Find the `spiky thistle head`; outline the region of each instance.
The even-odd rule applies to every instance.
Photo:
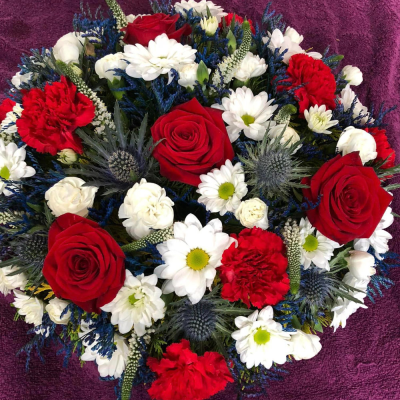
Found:
[[[251,193],[258,196],[261,192],[268,198],[276,197],[289,198],[290,189],[306,187],[300,183],[302,178],[309,174],[309,168],[301,166],[301,163],[293,154],[299,146],[299,142],[290,144],[290,140],[285,143],[281,143],[284,131],[280,135],[275,138],[270,138],[267,131],[262,141],[254,145],[246,145],[248,156],[238,156],[244,167],[245,172],[249,177],[247,184],[253,188]]]

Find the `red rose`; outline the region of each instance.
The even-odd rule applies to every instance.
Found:
[[[5,99],[0,105],[0,124],[6,117],[7,113],[13,110],[13,108],[16,104],[15,102],[9,99]]]
[[[235,17],[235,22],[242,26],[243,22],[243,17],[239,16],[234,13],[229,13],[228,15],[224,17],[226,24],[227,27],[230,27],[233,17],[234,15]],[[255,29],[252,20],[248,19],[252,33],[255,34]],[[221,20],[220,26],[221,30],[223,28],[223,24]]]
[[[47,83],[43,91],[35,88],[28,91],[23,91],[23,110],[21,118],[17,120],[18,132],[25,143],[40,152],[55,155],[58,151],[69,148],[81,154],[83,151],[80,138],[74,132],[76,128],[85,126],[93,121],[95,114],[95,108],[91,100],[86,96],[78,92],[75,85],[64,77],[61,77],[61,82]]]
[[[386,169],[391,168],[395,166],[395,161],[396,153],[391,147],[387,139],[386,130],[375,127],[373,128],[365,128],[365,132],[366,131],[372,134],[375,140],[377,147],[377,151],[378,155],[375,161],[382,162],[387,159],[386,163],[379,168]]]
[[[149,357],[147,363],[151,370],[156,373],[158,377],[153,383],[148,392],[152,399],[163,400],[202,400],[207,399],[225,388],[228,382],[234,382],[223,356],[215,352],[206,352],[203,356],[199,356],[191,351],[189,341],[182,339],[180,343],[176,343],[168,346],[160,361],[154,358]]]
[[[372,167],[364,167],[357,151],[343,156],[339,155],[324,164],[312,178],[304,178],[302,183],[311,187],[303,190],[303,195],[311,201],[316,203],[321,195],[320,204],[315,208],[307,211],[307,215],[312,225],[325,236],[341,244],[345,244],[357,238],[369,238],[372,234],[380,221],[385,211],[392,200],[392,196],[381,187],[381,183]]]
[[[287,70],[287,74],[290,78],[286,82],[290,82],[290,86],[280,86],[278,90],[289,90],[297,87],[303,85],[294,92],[299,105],[299,112],[302,117],[305,110],[312,106],[317,105],[326,105],[327,110],[333,110],[336,106],[335,99],[336,83],[335,78],[330,69],[323,61],[314,59],[306,54],[296,54],[291,57],[289,63]]]
[[[208,172],[213,168],[222,166],[227,159],[232,160],[234,156],[234,152],[228,136],[226,128],[222,118],[222,111],[216,110],[212,108],[204,107],[195,98],[186,103],[173,108],[171,112],[159,118],[151,129],[154,142],[162,141],[156,146],[153,155],[159,161],[161,174],[172,181],[177,181],[196,186],[200,183],[200,175]]]
[[[223,254],[221,263],[223,264],[218,268],[223,285],[221,297],[232,302],[240,300],[250,307],[250,303],[254,306],[260,309],[267,305],[274,305],[281,301],[289,290],[290,284],[286,270],[288,265],[288,261],[285,255],[285,246],[281,238],[275,234],[259,228],[243,229],[237,238],[238,244],[233,243]]]
[[[64,214],[56,219],[49,231],[49,252],[44,263],[43,274],[57,297],[68,299],[86,311],[100,313],[100,307],[112,301],[123,285],[125,278],[124,253],[109,233],[100,227],[97,223],[73,214]]]
[[[138,17],[131,23],[129,23],[127,27],[122,29],[125,33],[124,42],[128,44],[140,44],[144,46],[147,46],[150,40],[154,40],[158,36],[165,33],[170,39],[181,40],[182,36],[186,36],[191,34],[192,30],[189,24],[185,23],[180,29],[176,30],[176,24],[181,15],[177,14],[172,16],[161,13],[158,13],[153,15]]]

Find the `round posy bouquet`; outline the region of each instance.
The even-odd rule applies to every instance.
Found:
[[[354,66],[338,67],[343,56],[306,51],[300,46],[304,38],[267,7],[261,25],[229,12],[209,1],[183,1],[174,5],[152,2],[154,15],[126,16],[115,0],[106,0],[110,10],[107,17],[84,11],[74,19],[74,31],[60,38],[52,49],[35,50],[22,58],[21,69],[12,79],[8,97],[0,106],[0,205],[1,239],[0,290],[5,296],[13,291],[16,314],[34,326],[32,339],[23,349],[27,354],[53,340],[61,345],[67,361],[75,351],[82,361],[95,361],[102,379],[119,379],[118,397],[129,400],[132,386],[146,383],[152,400],[206,400],[235,381],[240,397],[262,395],[270,380],[280,379],[280,364],[313,358],[322,348],[316,332],[345,325],[347,318],[393,282],[387,276],[398,256],[388,251],[389,233],[384,230],[393,223],[391,177],[400,171],[381,120],[389,110],[367,110],[350,87],[362,83],[362,72]]]

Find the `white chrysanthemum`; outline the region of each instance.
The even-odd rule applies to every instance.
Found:
[[[291,339],[293,346],[293,350],[292,354],[295,360],[307,360],[312,358],[317,355],[320,351],[322,347],[320,342],[320,338],[316,335],[312,334],[308,334],[298,329],[295,334],[292,334]]]
[[[132,188],[128,190],[123,203],[120,208],[118,215],[120,219],[127,219],[123,221],[123,225],[127,230],[128,234],[135,239],[140,239],[148,235],[152,229],[164,229],[170,227],[173,223],[174,217],[173,202],[166,194],[165,189],[156,184],[148,182],[143,178],[140,183],[136,183]]]
[[[344,108],[344,112],[351,108],[352,104],[356,97],[356,95],[352,89],[351,89],[349,83],[341,92],[339,99]],[[364,117],[360,119],[356,122],[363,124],[367,122],[370,115],[366,106],[363,106],[359,99],[357,98],[353,112],[353,119],[362,116]],[[375,121],[371,117],[371,122]]]
[[[293,349],[293,345],[290,340],[291,336],[288,332],[283,332],[281,324],[273,320],[273,310],[271,306],[267,306],[261,311],[257,310],[248,317],[239,317],[235,318],[235,325],[240,329],[232,333],[232,338],[236,340],[236,350],[240,356],[240,360],[244,363],[246,363],[247,369],[261,365],[268,369],[275,363],[282,364],[286,362],[287,355],[291,354]]]
[[[19,315],[25,316],[25,322],[37,326],[41,325],[44,312],[44,305],[43,301],[37,298],[26,295],[22,292],[18,290],[13,290],[15,297],[13,304],[18,311]]]
[[[134,277],[131,272],[127,270],[124,284],[113,301],[101,307],[102,310],[112,313],[111,323],[118,326],[119,333],[126,334],[133,328],[138,336],[142,336],[146,333],[146,328],[151,327],[154,322],[163,318],[165,314],[165,302],[161,299],[162,291],[157,286],[157,276],[153,274],[149,276],[144,276],[144,274]]]
[[[12,290],[17,289],[24,289],[27,282],[26,274],[22,273],[12,276],[8,275],[19,269],[14,266],[8,266],[0,269],[0,292],[6,297]]]
[[[211,105],[214,108],[219,109],[224,111],[222,115],[223,119],[228,126],[227,129],[231,143],[238,139],[242,130],[248,138],[259,141],[263,139],[271,117],[279,105],[271,105],[275,99],[268,100],[268,94],[264,91],[255,96],[250,88],[244,87],[231,92],[229,97],[222,99],[222,105],[218,104]]]
[[[5,120],[1,121],[0,128],[0,137],[4,142],[5,145],[7,145],[11,142],[15,141],[17,131],[17,127],[16,122],[21,116],[23,110],[21,106],[17,103],[13,108],[13,110],[9,111],[6,115]]]
[[[312,226],[308,218],[302,218],[299,225],[300,230],[301,248],[301,262],[305,269],[310,268],[312,262],[317,267],[328,271],[330,270],[329,261],[333,255],[335,249],[341,247],[339,244],[329,239],[323,235]]]
[[[4,144],[4,140],[0,139],[0,177],[6,180],[13,181],[19,181],[23,178],[32,177],[36,172],[34,168],[27,165],[25,161],[26,155],[25,146],[20,148],[14,143]],[[13,193],[8,190],[5,182],[1,180],[0,183],[0,195],[2,192],[5,196],[9,196]],[[8,187],[11,188],[16,188],[13,184]]]
[[[332,110],[326,110],[326,105],[320,106],[316,105],[309,108],[311,109],[304,111],[304,116],[308,124],[309,129],[316,133],[325,134],[329,134],[333,133],[328,129],[338,124],[339,120],[332,120]]]
[[[235,216],[240,222],[244,226],[248,228],[258,227],[265,230],[269,228],[268,215],[268,207],[266,203],[258,198],[254,198],[240,202],[239,208],[235,212]]]
[[[173,69],[177,70],[185,64],[192,64],[195,60],[195,56],[196,50],[187,45],[183,45],[173,39],[169,39],[165,33],[148,42],[148,48],[139,44],[133,45],[128,45],[124,46],[125,58],[130,63],[125,70],[127,74],[135,78],[142,78],[147,81],[151,81],[163,74],[168,74]]]
[[[70,319],[71,314],[70,310],[61,317],[65,309],[65,308],[71,303],[67,301],[56,297],[49,301],[49,304],[46,305],[45,309],[49,315],[50,319],[56,324],[65,325],[67,325]]]
[[[204,295],[207,287],[210,288],[213,281],[216,275],[216,268],[221,265],[222,254],[235,240],[222,231],[222,222],[218,219],[212,219],[204,228],[194,214],[189,214],[186,218],[184,223],[180,222],[174,223],[174,238],[158,245],[157,247],[165,263],[157,267],[154,271],[159,278],[168,280],[163,284],[163,292],[167,294],[174,292],[180,297],[187,296],[193,304],[198,303]]]
[[[245,82],[252,78],[260,76],[264,74],[267,70],[267,66],[264,58],[260,58],[259,56],[252,53],[248,52],[245,57],[240,64],[238,69],[235,72],[234,77],[240,81]]]
[[[392,239],[392,235],[388,232],[384,230],[393,224],[394,220],[394,217],[392,213],[392,208],[388,207],[385,212],[380,222],[373,233],[370,238],[355,239],[354,243],[354,247],[356,250],[367,251],[371,245],[375,251],[375,256],[379,259],[383,258],[379,255],[385,253],[389,251],[388,240]]]
[[[245,182],[245,177],[242,165],[238,163],[233,166],[231,160],[226,160],[225,165],[220,166],[220,169],[216,168],[207,174],[200,175],[201,182],[198,187],[197,193],[202,194],[198,200],[201,203],[205,205],[207,210],[213,212],[219,212],[221,216],[229,212],[234,212],[240,205],[241,200],[247,193],[247,186]]]
[[[121,80],[120,76],[115,75],[115,69],[122,69],[122,70],[126,69],[127,63],[125,60],[125,53],[119,52],[115,54],[109,54],[102,58],[98,60],[95,64],[95,71],[98,76],[102,79],[106,79],[112,82],[114,79]]]
[[[334,332],[340,325],[345,328],[347,319],[360,308],[368,308],[366,305],[354,302],[348,299],[338,298],[335,303],[331,311],[334,312],[334,316],[332,322],[330,326],[334,328]],[[349,294],[363,303],[366,296],[367,289],[370,279],[361,280],[356,278],[349,272],[344,276],[343,281],[344,283],[356,289],[361,290],[356,292],[350,291]]]
[[[114,333],[114,344],[116,345],[116,349],[110,359],[99,355],[97,351],[93,349],[99,339],[99,335],[96,335],[96,340],[90,344],[85,340],[84,336],[91,331],[88,324],[82,321],[81,326],[82,331],[78,334],[80,338],[83,338],[83,344],[85,348],[85,352],[81,357],[81,361],[95,361],[97,365],[100,376],[104,378],[108,376],[116,378],[120,378],[125,370],[127,361],[129,354],[129,348],[126,339],[118,334]]]
[[[272,121],[268,128],[267,132],[268,136],[272,139],[271,142],[272,144],[276,138],[281,136],[280,143],[283,147],[285,145],[289,147],[299,142],[300,142],[300,137],[296,130],[286,124],[282,124],[274,125],[275,121]],[[301,142],[292,152],[294,155],[302,146]]]
[[[175,7],[176,12],[180,13],[185,16],[186,14],[185,10],[188,11],[193,9],[195,15],[199,15],[204,17],[207,16],[207,8],[209,9],[211,16],[215,16],[220,23],[222,18],[228,14],[219,6],[215,5],[212,1],[204,0],[197,2],[194,0],[182,0],[181,2],[175,3],[174,7]]]

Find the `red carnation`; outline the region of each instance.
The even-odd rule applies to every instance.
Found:
[[[244,20],[243,17],[239,16],[234,13],[229,13],[228,15],[224,17],[226,24],[227,27],[230,27],[231,23],[233,19],[233,16],[235,16],[235,22],[239,24],[241,26]],[[250,25],[252,33],[255,34],[255,29],[252,20],[248,19],[248,21]],[[220,27],[221,28],[223,28],[223,24],[221,20]]]
[[[158,377],[153,383],[148,392],[152,399],[159,400],[206,400],[220,391],[224,390],[228,382],[234,382],[223,356],[215,352],[206,352],[203,356],[199,356],[191,351],[189,341],[183,339],[180,343],[176,343],[168,346],[160,361],[154,358],[148,358],[147,364],[152,371],[156,373]]]
[[[165,33],[170,39],[181,40],[182,36],[186,36],[191,34],[192,30],[189,24],[185,23],[180,29],[176,29],[176,24],[181,15],[177,14],[172,16],[161,13],[157,13],[149,16],[139,16],[131,23],[129,23],[127,27],[121,30],[125,33],[124,42],[128,44],[140,44],[144,46],[148,46],[149,41],[154,39],[158,36]]]
[[[13,110],[13,108],[16,104],[15,102],[9,99],[5,99],[0,105],[0,124],[6,117],[7,113]]]
[[[23,104],[23,110],[21,118],[17,120],[18,132],[24,142],[41,153],[49,153],[55,156],[58,151],[68,148],[82,154],[83,150],[80,138],[73,132],[79,127],[84,127],[93,121],[95,114],[95,108],[91,100],[86,96],[77,92],[77,87],[70,81],[61,76],[61,82],[47,83],[43,91],[37,88],[21,92],[25,95],[22,100]]]
[[[220,275],[223,285],[221,297],[233,302],[240,299],[250,308],[250,303],[254,306],[260,309],[267,305],[274,305],[283,300],[285,295],[289,289],[289,279],[286,272],[288,261],[285,255],[285,247],[281,238],[275,234],[259,228],[243,229],[238,237],[238,241],[237,248],[234,242],[223,254],[221,267],[219,267]]]
[[[326,105],[327,110],[333,110],[336,106],[335,99],[336,83],[335,78],[330,69],[323,61],[315,59],[305,54],[295,54],[290,59],[287,74],[290,78],[286,81],[290,83],[290,86],[280,86],[278,90],[289,90],[304,85],[294,91],[294,93],[299,104],[299,112],[302,117],[305,110],[312,106],[317,105]]]
[[[395,166],[395,159],[396,155],[394,150],[391,147],[387,139],[386,130],[375,127],[373,128],[365,128],[365,132],[366,131],[372,134],[375,140],[377,147],[377,151],[378,155],[375,161],[382,162],[387,159],[386,163],[380,167],[383,169],[391,168]]]

